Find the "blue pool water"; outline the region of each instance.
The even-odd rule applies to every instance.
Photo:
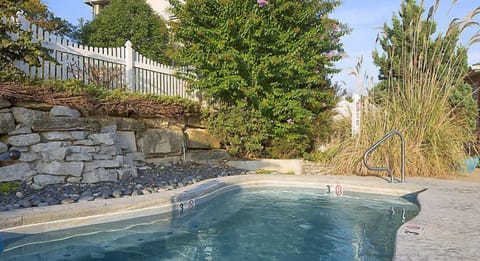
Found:
[[[27,236],[12,242],[4,241],[4,252],[0,254],[0,260],[209,260],[392,260],[396,230],[405,222],[415,216],[419,210],[418,206],[402,198],[348,193],[342,197],[333,197],[325,194],[325,190],[281,188],[257,188],[231,191],[184,212],[175,212],[174,218],[163,215],[153,216]]]

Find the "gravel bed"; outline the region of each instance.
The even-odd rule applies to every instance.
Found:
[[[106,182],[91,184],[77,183],[73,183],[49,185],[40,189],[35,189],[25,183],[20,184],[16,190],[6,194],[0,194],[0,212],[21,208],[37,207],[60,204],[70,204],[83,201],[91,201],[96,199],[100,199],[116,198],[154,193],[159,193],[196,183],[202,180],[223,176],[240,175],[249,173],[244,170],[236,169],[225,166],[215,166],[191,164],[187,165],[166,164],[159,166],[148,166],[138,170],[138,177],[128,177],[117,182]]]

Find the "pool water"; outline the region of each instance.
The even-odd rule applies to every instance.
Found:
[[[163,215],[153,216],[27,236],[13,242],[4,241],[4,252],[0,254],[0,260],[254,260],[392,260],[393,256],[396,231],[402,224],[415,216],[419,210],[418,206],[403,198],[361,194],[346,193],[342,198],[325,195],[325,190],[281,188],[256,188],[230,191],[192,209],[176,213],[173,218]]]

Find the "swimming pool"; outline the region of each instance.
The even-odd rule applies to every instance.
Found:
[[[239,189],[227,192],[208,201],[208,204],[198,204],[193,208],[186,208],[182,211],[176,211],[173,216],[158,215],[33,235],[11,241],[4,242],[4,251],[0,256],[2,260],[196,260],[392,260],[396,231],[402,224],[415,216],[419,210],[418,206],[403,198],[354,193],[347,193],[342,197],[335,197],[325,194],[325,190],[298,188],[261,187]]]

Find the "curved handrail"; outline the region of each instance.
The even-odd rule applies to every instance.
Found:
[[[374,144],[368,149],[365,152],[363,156],[363,162],[367,169],[374,171],[387,171],[389,174],[391,178],[391,183],[393,183],[393,172],[390,168],[384,167],[372,167],[367,164],[367,159],[366,161],[367,156],[381,144],[386,140],[393,135],[396,135],[400,137],[401,143],[401,183],[405,183],[405,144],[403,136],[399,131],[393,130],[388,133],[382,138]]]

